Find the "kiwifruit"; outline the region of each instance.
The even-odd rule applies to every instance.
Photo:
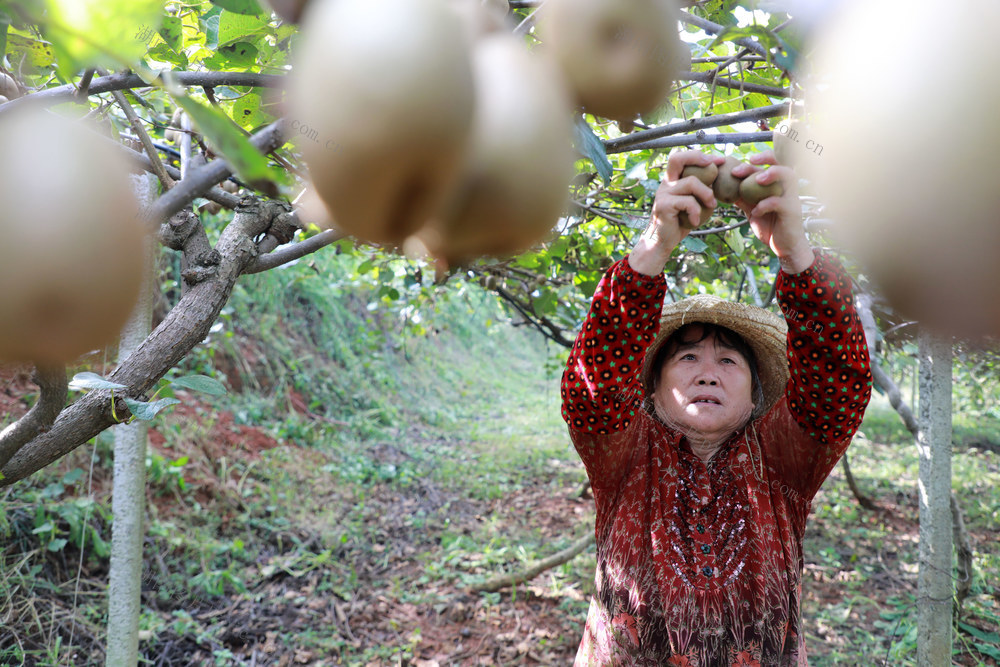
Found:
[[[711,163],[703,167],[696,165],[688,165],[682,170],[681,177],[695,176],[700,181],[707,186],[712,187],[719,174],[719,168],[715,163]],[[686,211],[678,211],[678,223],[683,228],[693,229],[694,228]],[[703,224],[711,218],[714,209],[702,205],[699,224]]]
[[[550,63],[535,56],[518,39],[507,33],[496,33],[484,38],[475,45],[473,56],[477,93],[475,118],[468,150],[457,190],[436,220],[419,236],[434,255],[450,263],[483,255],[505,255],[525,250],[544,238],[556,223],[565,204],[574,163],[572,144],[572,107],[558,72]]]
[[[756,174],[751,174],[741,181],[739,188],[739,193],[740,197],[749,207],[753,208],[761,201],[771,196],[779,196],[783,194],[784,190],[782,184],[778,181],[766,185],[762,185],[757,182]]]
[[[0,238],[0,284],[6,287],[0,291],[0,359],[62,364],[116,339],[134,304],[143,275],[145,234],[129,176],[129,165],[111,143],[83,125],[46,111],[14,112],[0,124]]]
[[[812,59],[812,74],[805,82],[805,99],[811,131],[802,133],[803,170],[832,222],[831,232],[900,316],[915,320],[938,335],[972,338],[1000,335],[1000,225],[997,220],[1000,198],[995,166],[1000,149],[1000,131],[995,118],[1000,99],[993,30],[1000,22],[1000,3],[961,0],[949,4],[947,12],[913,11],[913,5],[902,0],[875,2],[844,1],[818,32]],[[951,128],[957,125],[976,130],[942,137],[928,135],[928,128]],[[873,63],[892,78],[858,76]],[[904,15],[907,29],[886,32],[878,27],[897,24]],[[863,49],[845,48],[845,44],[865,44]],[[857,104],[875,100],[859,113]],[[946,94],[941,91],[941,81],[948,81]]]
[[[395,245],[425,224],[454,186],[472,123],[475,93],[467,40],[456,14],[444,0],[366,0],[314,3],[306,10],[301,46],[290,84],[288,119],[290,135],[302,153],[318,193],[338,228],[362,240]]]
[[[733,168],[740,165],[741,161],[732,156],[726,156],[725,161],[718,169],[718,174],[712,186],[716,199],[721,202],[730,204],[735,202],[740,196],[740,186],[742,179],[736,177],[732,175]]]
[[[200,206],[199,210],[206,213],[210,215],[215,215],[221,212],[222,208],[220,204],[214,201],[208,201]]]
[[[778,163],[783,165],[792,167],[805,174],[816,161],[822,159],[824,147],[815,141],[815,132],[810,123],[803,120],[794,119],[781,121],[773,130],[773,150]]]
[[[539,32],[542,38],[542,49],[551,55],[559,65],[578,101],[588,112],[626,123],[637,115],[651,111],[663,103],[686,57],[678,33],[676,0],[549,0],[539,14]]]

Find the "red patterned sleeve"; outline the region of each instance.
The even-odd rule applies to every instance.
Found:
[[[659,331],[659,320],[667,282],[662,274],[654,277],[641,274],[631,269],[626,257],[610,267],[598,285],[587,317],[571,351],[561,384],[563,418],[568,424],[573,441],[587,469],[594,487],[617,480],[615,476],[624,452],[620,451],[622,439],[611,436],[624,430],[641,407],[640,373],[645,351]]]
[[[764,421],[769,462],[786,481],[808,501],[812,498],[846,449],[860,424],[871,394],[872,379],[867,346],[862,325],[855,309],[850,278],[835,259],[818,252],[814,264],[802,273],[791,275],[780,271],[777,283],[778,302],[788,325],[788,362],[791,376],[784,400]]]

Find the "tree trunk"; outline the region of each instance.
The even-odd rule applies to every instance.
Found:
[[[138,663],[138,624],[140,612],[144,504],[145,492],[145,460],[147,433],[146,421],[135,420],[115,427],[112,509],[113,519],[108,596],[108,629],[106,663],[107,667],[132,667]],[[146,241],[146,272],[138,301],[121,334],[118,363],[122,363],[149,335],[151,327],[156,242],[151,238]],[[152,183],[143,175],[137,187],[142,204],[148,204],[152,197],[149,189]]]
[[[918,592],[918,640],[917,667],[934,667],[951,664],[952,623],[952,553],[951,476],[951,379],[952,351],[950,341],[922,332],[919,339],[920,377],[919,403],[920,411],[920,435],[918,439],[919,465],[919,510],[920,530]]]

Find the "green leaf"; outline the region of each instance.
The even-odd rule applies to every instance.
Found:
[[[151,40],[156,34],[162,19],[163,0],[47,0],[47,23],[51,40],[58,45],[58,49],[72,60],[72,67],[101,66],[118,69],[123,65],[136,63],[144,55]],[[69,63],[59,63],[69,68]]]
[[[245,129],[249,130],[253,128],[258,127],[270,121],[274,117],[262,110],[263,97],[256,93],[249,93],[239,98],[233,103],[232,110],[232,118]]]
[[[74,390],[92,390],[99,389],[122,390],[127,389],[126,385],[115,383],[107,380],[98,374],[91,372],[82,372],[74,375],[68,386]]]
[[[144,421],[151,421],[156,415],[160,411],[170,406],[181,403],[178,399],[172,398],[164,398],[151,402],[138,401],[133,399],[125,398],[124,401],[135,418]]]
[[[183,45],[182,20],[176,16],[164,16],[158,32],[167,45],[176,52],[181,52]]]
[[[725,237],[725,243],[738,257],[742,256],[744,248],[743,236],[739,233],[738,229],[732,229],[727,231]]]
[[[34,73],[42,69],[51,67],[55,61],[55,52],[51,43],[11,32],[7,36],[7,52],[9,61],[18,63],[19,67],[28,72]]]
[[[174,387],[178,387],[213,395],[221,396],[226,394],[227,390],[223,384],[214,378],[204,375],[195,374],[179,377],[171,381]]]
[[[189,64],[187,56],[183,53],[179,53],[164,43],[158,43],[148,50],[147,55],[150,59],[174,65],[179,69],[187,69]]]
[[[594,164],[605,185],[609,184],[612,174],[612,166],[609,160],[603,143],[594,133],[591,127],[579,116],[574,126],[575,140],[577,150]]]
[[[558,297],[552,290],[545,290],[537,298],[533,299],[533,307],[536,314],[543,315],[548,315],[554,313],[558,302]]]
[[[252,44],[248,42],[237,42],[226,46],[219,47],[218,52],[229,64],[240,66],[250,66],[255,64],[258,56],[258,49]]]
[[[245,15],[257,15],[261,13],[261,8],[256,0],[211,0],[212,4],[232,12]]]
[[[217,108],[203,105],[184,95],[174,95],[174,99],[190,116],[196,127],[208,140],[214,150],[225,158],[239,178],[258,187],[280,180],[280,176],[271,169],[266,158],[254,147],[228,116]]]
[[[1000,635],[996,632],[990,632],[988,633],[976,627],[961,621],[958,624],[962,630],[981,640],[994,643],[1000,645]]]
[[[68,472],[63,476],[62,480],[62,484],[69,485],[75,484],[78,481],[84,476],[85,472],[80,468],[75,468]]]
[[[213,7],[210,11],[199,17],[199,22],[204,25],[204,31],[206,39],[205,44],[206,48],[214,50],[218,45],[219,34],[221,15],[223,10],[218,7]]]
[[[708,245],[698,237],[687,236],[681,243],[680,245],[691,252],[702,253],[708,249]]]
[[[47,549],[52,552],[57,552],[61,550],[65,547],[68,542],[68,540],[64,538],[58,538],[51,541],[48,546]]]
[[[32,530],[32,534],[38,534],[51,531],[54,529],[52,522],[46,522]]]
[[[223,11],[219,16],[217,40],[218,46],[221,47],[238,42],[253,41],[250,38],[256,35],[262,35],[270,32],[269,23],[253,16],[248,16],[230,11]]]
[[[110,546],[96,531],[90,530],[90,538],[93,550],[96,555],[101,558],[107,558],[110,554]]]

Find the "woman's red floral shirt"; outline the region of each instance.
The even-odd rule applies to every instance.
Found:
[[[834,259],[818,252],[813,266],[798,275],[778,273],[777,298],[788,325],[788,360],[791,378],[784,397],[766,414],[732,437],[707,464],[691,452],[685,440],[643,409],[639,375],[645,350],[657,334],[666,285],[664,276],[648,277],[631,270],[626,258],[611,266],[597,289],[588,316],[572,350],[562,381],[563,415],[590,478],[596,505],[597,566],[595,591],[576,661],[577,665],[769,666],[807,665],[800,627],[802,540],[812,498],[848,446],[870,397],[871,377],[863,329],[854,308],[850,279]]]

